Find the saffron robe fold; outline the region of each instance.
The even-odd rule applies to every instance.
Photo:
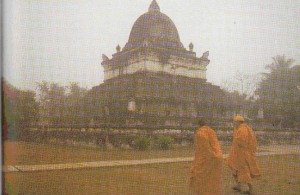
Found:
[[[256,152],[257,144],[256,137],[251,127],[245,124],[241,124],[236,128],[234,129],[234,133],[233,142],[229,156],[227,160],[227,164],[231,169],[238,182],[252,184],[252,178],[256,177],[261,175],[260,170],[257,163],[256,156]]]
[[[222,167],[223,159],[220,145],[217,137],[213,129],[212,129],[207,126],[202,126],[197,132],[195,136],[195,156],[194,160],[192,164],[191,171],[190,185],[193,192],[198,195],[220,195],[222,190]]]

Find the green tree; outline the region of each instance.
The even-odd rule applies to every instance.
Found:
[[[43,82],[38,84],[39,94],[40,111],[41,115],[40,119],[40,123],[44,126],[65,127],[63,126],[71,127],[75,127],[82,126],[87,124],[87,118],[85,114],[86,110],[85,104],[86,104],[85,94],[87,93],[87,89],[81,87],[76,83],[72,83],[68,86],[62,86],[56,83],[51,83]]]
[[[66,87],[60,85],[56,83],[51,83],[43,82],[38,84],[39,93],[38,91],[39,96],[38,99],[39,99],[40,113],[40,122],[42,126],[62,126],[65,120],[64,113],[65,113],[66,97]]]
[[[28,90],[21,90],[13,86],[7,82],[3,80],[3,88],[2,92],[3,92],[2,96],[3,104],[4,126],[3,128],[6,138],[13,139],[23,139],[26,135],[26,131],[28,127],[36,125],[38,118],[38,104],[35,98],[35,92]]]
[[[78,85],[78,83],[71,83],[69,87],[69,92],[67,95],[66,99],[67,103],[66,102],[67,108],[67,113],[66,113],[68,117],[66,119],[68,124],[74,127],[77,126],[86,126],[88,122],[87,121],[87,117],[85,113],[86,111],[85,107],[86,101],[85,94],[87,93],[87,89],[83,88]]]
[[[267,65],[266,68],[268,72],[263,74],[263,78],[256,92],[259,96],[259,100],[264,110],[264,117],[270,122],[274,125],[280,127],[293,127],[299,113],[297,113],[297,101],[299,105],[299,90],[297,90],[297,85],[299,85],[299,75],[295,74],[292,67],[294,60],[292,59],[286,59],[285,56],[275,56],[273,60],[272,64]]]

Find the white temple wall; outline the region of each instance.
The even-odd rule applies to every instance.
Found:
[[[144,67],[146,68],[143,70],[147,70],[152,72],[156,72],[163,71],[163,69],[160,63],[158,62],[149,61],[145,61]]]
[[[143,69],[141,62],[137,62],[139,63],[130,64],[132,65],[126,67],[125,69],[124,67],[124,73],[127,74],[132,74]]]
[[[193,65],[185,65],[187,66],[182,65],[183,61],[181,65],[168,64],[162,65],[160,62],[147,60],[148,61],[142,61],[131,64],[123,68],[123,74],[133,74],[140,71],[161,72],[169,73],[170,74],[175,75],[186,76],[191,78],[195,78],[206,79],[206,72],[205,68]],[[106,70],[104,73],[104,80],[106,80],[120,75],[119,69],[115,69],[113,70]]]

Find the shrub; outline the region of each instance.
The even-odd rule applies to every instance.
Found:
[[[151,139],[148,137],[137,137],[134,141],[134,148],[138,150],[147,150],[150,146]]]
[[[156,141],[156,143],[155,144],[158,149],[167,150],[171,148],[172,148],[174,141],[174,139],[169,136],[160,136]]]
[[[234,141],[233,140],[233,137],[231,136],[226,136],[224,135],[219,137],[219,141],[230,142]]]
[[[269,142],[273,141],[269,138],[261,136],[257,136],[257,141],[259,145],[267,145],[271,143]]]

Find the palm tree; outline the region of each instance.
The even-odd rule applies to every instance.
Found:
[[[288,59],[284,56],[279,56],[273,57],[273,62],[265,67],[269,71],[263,74],[263,78],[258,88],[257,93],[264,108],[266,117],[281,128],[283,122],[289,123],[289,120],[295,117],[294,108],[294,97],[297,91],[297,86],[293,74],[292,67],[294,60],[292,59]]]

